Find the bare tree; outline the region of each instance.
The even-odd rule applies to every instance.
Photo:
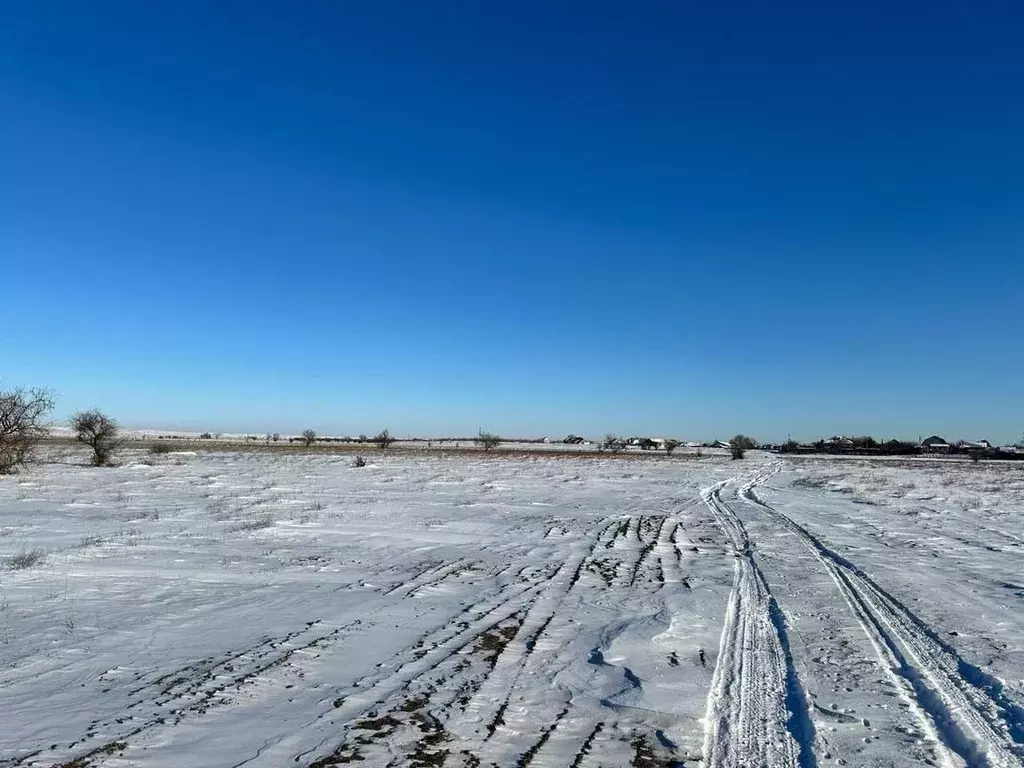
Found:
[[[756,441],[742,434],[737,434],[730,442],[730,452],[733,460],[743,459],[745,455],[745,451],[756,447]]]
[[[384,429],[371,440],[382,450],[385,450],[397,440],[393,437],[392,437],[388,429]]]
[[[39,440],[46,436],[46,418],[55,406],[55,397],[50,391],[39,388],[27,389],[16,388],[9,391],[0,391],[0,474],[14,474],[34,458],[34,452]]]
[[[665,443],[665,450],[667,455],[671,455],[674,450],[680,445],[679,441],[672,439],[667,439]]]
[[[612,433],[606,434],[602,443],[603,448],[617,454],[624,450],[627,444],[625,440]]]
[[[120,429],[117,422],[96,409],[82,411],[73,415],[70,421],[71,428],[76,434],[77,440],[93,449],[93,465],[99,467],[111,465],[114,451],[120,446],[122,442],[119,438]]]
[[[311,429],[307,429],[302,432],[301,438],[302,437],[303,444],[308,447],[312,445],[315,441],[317,437],[315,431]]]
[[[476,443],[483,448],[485,452],[500,445],[502,442],[501,438],[496,435],[480,430],[475,441]]]

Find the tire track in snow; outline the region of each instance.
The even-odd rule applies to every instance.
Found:
[[[126,706],[122,716],[106,720],[95,720],[90,725],[88,733],[72,741],[65,749],[69,752],[79,745],[93,744],[92,735],[104,733],[104,742],[100,747],[93,746],[56,765],[88,766],[115,755],[117,745],[127,746],[131,739],[162,728],[171,728],[189,718],[199,718],[214,708],[232,703],[239,692],[276,668],[288,665],[294,656],[312,652],[340,639],[346,631],[360,625],[360,619],[326,630],[321,619],[305,623],[304,627],[277,638],[267,638],[245,650],[228,652],[219,660],[203,660],[163,675],[131,691],[131,696],[144,695]],[[0,764],[6,766],[17,766],[44,753],[53,753],[55,760],[62,751],[53,749],[37,751]]]
[[[339,639],[340,634],[361,624],[360,620],[328,630],[323,630],[321,620],[306,622],[302,628],[277,638],[266,638],[244,650],[230,651],[218,660],[202,660],[165,674],[133,690],[136,699],[127,706],[123,716],[107,722],[95,721],[91,727],[111,734],[109,744],[131,743],[133,739],[156,730],[172,728],[186,718],[201,717],[218,706],[234,703],[232,694],[290,660],[293,656],[323,648],[325,643]],[[478,623],[494,616],[500,624],[507,608],[514,615],[519,600],[540,589],[554,575],[554,570],[538,569],[522,582],[509,583],[496,594],[470,604],[445,624],[425,634],[418,643],[396,653],[395,666],[388,672],[377,670],[358,679],[352,687],[352,691],[377,688],[382,681],[407,680],[407,668],[421,668],[421,660],[428,652],[463,637],[466,642],[456,645],[456,651],[472,643],[490,627],[486,624],[475,636],[470,629]],[[406,595],[407,583],[391,593],[403,592],[403,600],[427,583],[420,578],[429,574],[443,579],[462,569],[468,561],[438,564],[413,577],[419,583]],[[110,757],[112,752],[94,748],[73,758],[91,765]],[[69,750],[88,741],[84,737],[70,743]],[[27,755],[9,765],[17,765],[36,755]],[[272,746],[265,743],[260,751]]]
[[[638,556],[632,567],[629,578],[629,587],[634,587],[641,572],[648,559],[655,551],[660,540],[662,531],[668,522],[668,516],[641,517],[637,533],[637,539],[640,546]],[[655,555],[652,560],[657,583],[664,584],[664,571],[659,557]]]
[[[476,743],[468,750],[483,762],[498,763],[512,747],[500,738],[505,729],[514,734],[535,726],[522,719],[528,713],[507,714],[510,700],[524,676],[529,676],[529,666],[540,639],[554,620],[561,616],[565,601],[576,585],[586,565],[594,560],[601,551],[616,548],[636,537],[638,547],[632,546],[641,556],[632,569],[631,586],[643,555],[644,541],[640,532],[646,529],[641,518],[632,517],[607,523],[592,541],[589,550],[569,557],[531,606],[518,635],[503,651],[491,674],[478,691],[471,708],[481,714],[497,707],[487,721],[485,737],[474,733]],[[555,728],[548,728],[542,741],[536,744],[529,756],[531,760],[553,734]],[[544,655],[558,655],[565,650],[563,644],[543,650]],[[646,525],[648,534],[654,536],[660,529],[660,522],[656,525],[651,518]],[[572,698],[567,692],[566,702]]]
[[[565,613],[566,604],[582,571],[587,573],[586,592],[606,606],[627,600],[639,590],[653,595],[665,586],[665,574],[658,545],[667,546],[675,554],[671,536],[677,522],[666,513],[633,515],[614,520],[595,538],[589,550],[566,562],[563,571],[531,608],[517,636],[502,653],[492,674],[479,690],[474,701],[475,720],[482,714],[487,729],[484,737],[479,728],[457,729],[467,752],[484,765],[519,765],[525,760],[553,766],[567,754],[577,753],[594,727],[593,718],[573,716],[556,729],[551,727],[551,717],[561,721],[568,709],[556,713],[556,707],[571,708],[573,693],[564,688],[562,698],[552,692],[546,701],[527,708],[519,695],[552,666],[561,667],[578,657],[579,649],[571,635],[573,619]],[[522,734],[541,733],[543,737],[523,753]],[[559,637],[569,630],[571,637]]]
[[[754,489],[780,468],[774,467],[741,487],[740,497],[779,522],[798,537],[826,569],[876,650],[883,666],[942,754],[946,764],[954,765],[963,760],[967,765],[1006,768],[1024,765],[1024,709],[1006,695],[1000,682],[964,660],[930,627],[851,562],[829,548],[806,529],[759,498]]]
[[[752,555],[749,538],[742,522],[720,496],[721,490],[729,481],[723,481],[704,492],[705,503],[730,540],[734,557],[734,578],[707,705],[704,756],[704,768],[743,768],[756,765],[776,768],[808,768],[814,765],[813,736],[805,726],[810,723],[805,701],[791,693],[798,688],[785,642],[780,614],[766,582]],[[787,704],[798,710],[790,713]]]
[[[467,711],[472,711],[486,721],[487,735],[482,737],[482,742],[488,742],[504,722],[504,716],[511,696],[537,646],[537,642],[560,611],[563,601],[575,584],[584,562],[589,555],[578,554],[567,559],[546,585],[547,589],[536,597],[528,608],[519,632],[512,643],[508,644],[497,659],[492,673],[482,684]],[[483,718],[484,713],[490,713],[489,717]],[[475,749],[481,750],[482,744]]]
[[[527,643],[511,651],[506,644],[500,651],[484,678],[475,682],[471,700],[481,704],[481,690],[496,686],[505,701],[527,658],[533,653],[537,642],[564,598],[580,579],[584,564],[601,547],[615,541],[624,531],[623,521],[606,519],[600,523],[583,551],[570,552],[561,565],[543,573],[540,580],[527,585],[513,584],[507,587],[511,592],[472,621],[451,621],[435,633],[429,647],[423,647],[423,637],[412,659],[400,663],[386,672],[381,670],[363,677],[338,696],[332,709],[306,725],[305,730],[330,722],[342,726],[341,749],[345,744],[353,724],[379,707],[405,694],[414,682],[425,680],[441,666],[473,646],[486,634],[518,615],[517,628],[513,637],[527,637]],[[336,734],[299,753],[291,761],[300,763],[322,749]],[[498,696],[484,696],[489,706],[502,704]]]
[[[429,567],[400,584],[384,592],[384,596],[390,596],[403,591],[405,597],[411,597],[421,589],[438,584],[450,576],[455,575],[472,564],[472,560],[460,559],[455,561],[445,562]]]
[[[605,725],[603,721],[599,721],[588,734],[575,756],[570,768],[580,768],[583,761],[592,749],[593,743]]]

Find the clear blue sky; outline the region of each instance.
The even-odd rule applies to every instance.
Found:
[[[129,425],[220,430],[449,433],[485,428],[508,434],[651,433],[720,438],[741,430],[767,440],[854,432],[1016,439],[1024,428],[1024,9],[1020,2],[827,3],[705,2],[53,2],[4,3],[0,16],[0,249],[4,290],[0,313],[0,377],[6,385],[51,385],[60,395],[60,413],[96,404]]]

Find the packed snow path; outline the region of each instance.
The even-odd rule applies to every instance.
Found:
[[[708,727],[705,745],[705,764],[710,768],[739,767],[748,765],[797,766],[799,745],[787,728],[787,723],[799,721],[786,710],[787,693],[797,685],[795,679],[788,679],[786,655],[779,612],[762,573],[756,564],[744,525],[720,495],[727,482],[721,482],[704,493],[705,501],[730,539],[734,558],[734,582],[729,601],[708,707]],[[806,707],[804,701],[797,701],[797,707]]]
[[[129,456],[119,469],[90,470],[72,453],[17,478],[0,480],[0,766],[336,766],[614,766],[1021,765],[1024,646],[1021,517],[1024,506],[1024,473],[1012,467],[799,460],[783,463],[755,454],[742,463],[715,456],[663,459],[373,456],[368,467],[314,453]]]
[[[740,491],[744,500],[766,513],[799,536],[833,578],[839,591],[878,653],[881,664],[894,679],[894,686],[902,692],[907,703],[921,721],[923,728],[937,744],[944,765],[957,765],[961,760],[968,765],[1003,767],[1020,765],[1024,752],[1024,709],[1004,692],[1002,683],[966,661],[930,627],[851,562],[831,550],[809,531],[757,497],[756,488],[781,467],[775,464],[770,471],[745,484]]]

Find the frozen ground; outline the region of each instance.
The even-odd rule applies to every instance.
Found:
[[[755,454],[741,463],[721,459],[392,455],[355,469],[339,454],[231,453],[148,455],[138,451],[119,468],[93,471],[70,453],[19,477],[0,481],[0,766],[300,766],[622,766],[1020,766],[1024,752],[1024,465],[779,459]]]

